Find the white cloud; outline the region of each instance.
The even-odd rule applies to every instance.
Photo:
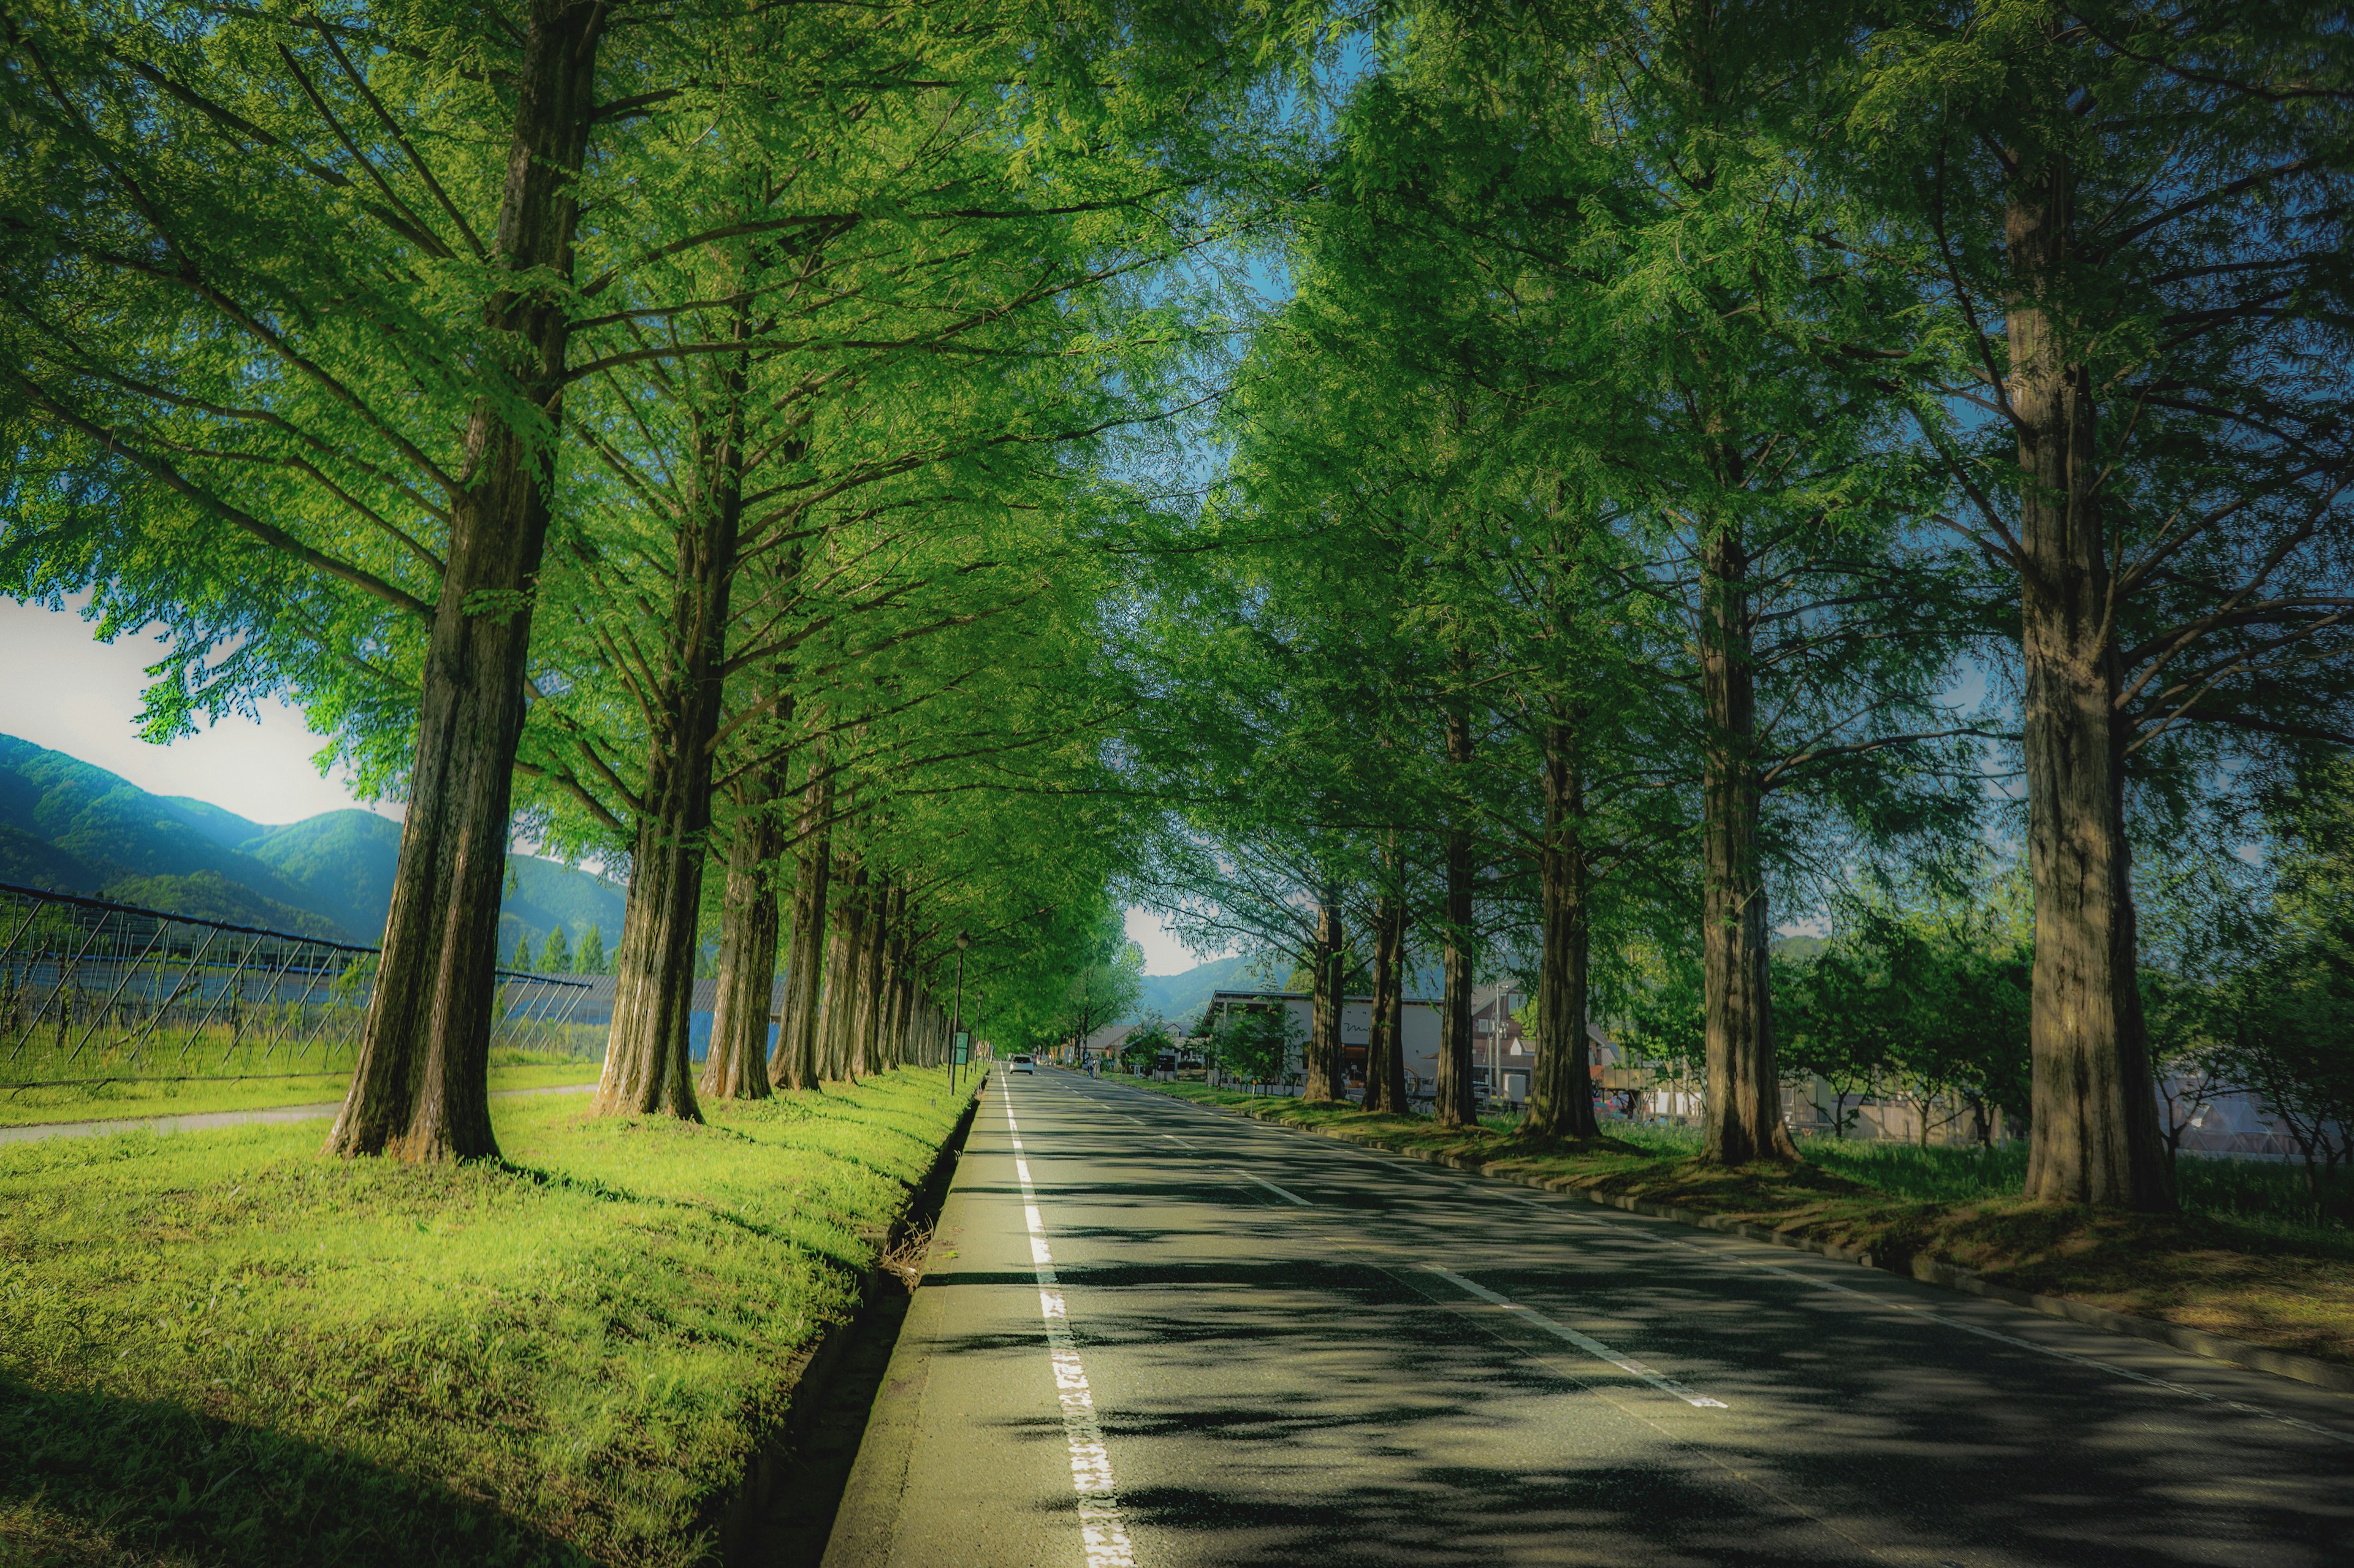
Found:
[[[1129,939],[1137,944],[1144,955],[1144,972],[1149,975],[1179,975],[1214,959],[1230,956],[1232,949],[1202,955],[1193,954],[1169,929],[1157,915],[1142,908],[1129,907],[1125,912],[1125,931]]]
[[[0,731],[110,770],[152,793],[191,797],[267,825],[283,824],[329,810],[359,806],[398,819],[398,809],[354,800],[343,774],[323,779],[311,758],[323,742],[307,730],[299,713],[280,703],[264,705],[259,722],[230,717],[164,747],[141,741],[134,728],[150,665],[161,656],[160,645],[145,634],[127,635],[108,645],[95,641],[90,625],[72,610],[58,612],[0,599]]]

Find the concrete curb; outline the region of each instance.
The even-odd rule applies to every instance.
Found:
[[[849,1317],[832,1323],[792,1358],[793,1374],[785,1414],[751,1459],[717,1523],[719,1562],[743,1568],[767,1562],[763,1526],[779,1488],[792,1480],[797,1449],[815,1417],[832,1373],[882,1285],[879,1262],[860,1276],[858,1307]],[[979,1081],[929,1167],[910,1191],[919,1197],[956,1163],[976,1118],[983,1078]],[[885,1240],[882,1252],[887,1255],[917,1209],[912,1202]]]
[[[2354,1368],[2068,1299],[2025,1291],[1985,1279],[1974,1271],[1915,1255],[1902,1267],[1877,1260],[1871,1253],[1736,1221],[1726,1216],[1591,1192],[1562,1178],[1543,1178],[1491,1169],[1488,1163],[1444,1152],[1393,1149],[1343,1128],[1301,1127],[1239,1107],[1209,1105],[1177,1096],[1163,1096],[1202,1109],[1236,1115],[1287,1130],[1324,1137],[1374,1151],[1416,1160],[1529,1188],[1582,1197],[1603,1206],[1896,1273],[1925,1283],[2027,1308],[2114,1333],[2150,1340],[2191,1354],[2343,1393],[2354,1393]]]
[[[919,1280],[873,1402],[821,1556],[824,1568],[876,1568],[890,1562],[907,1499],[907,1477],[921,1426],[921,1417],[939,1343],[939,1325],[948,1308],[945,1291],[925,1288]],[[959,1194],[945,1192],[932,1238],[935,1249],[952,1237]]]

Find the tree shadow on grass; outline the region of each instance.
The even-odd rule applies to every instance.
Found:
[[[200,1414],[175,1403],[42,1389],[0,1374],[0,1561],[13,1567],[74,1568],[104,1563],[383,1564],[392,1568],[579,1568],[591,1561],[578,1550],[539,1528],[435,1482],[385,1468],[331,1447]]]

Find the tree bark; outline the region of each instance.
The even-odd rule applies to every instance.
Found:
[[[1703,1157],[1724,1163],[1797,1159],[1795,1144],[1783,1120],[1771,1029],[1767,908],[1758,840],[1762,797],[1758,764],[1748,555],[1737,526],[1722,519],[1702,541],[1702,693],[1706,729],[1703,777],[1704,831],[1703,948],[1707,1081]]]
[[[1311,1023],[1306,1055],[1302,1098],[1309,1101],[1329,1101],[1344,1098],[1344,1065],[1341,1039],[1340,961],[1344,939],[1337,888],[1328,886],[1320,893],[1316,929],[1312,946]]]
[[[787,962],[786,998],[779,1037],[769,1065],[772,1079],[780,1088],[804,1089],[819,1082],[816,1056],[831,868],[830,830],[831,789],[823,739],[811,747],[812,780],[804,788],[798,831],[800,842]]]
[[[889,916],[892,890],[886,880],[878,877],[866,892],[866,914],[855,968],[856,986],[848,1073],[853,1083],[879,1069],[883,980],[885,973],[885,952],[889,938]]]
[[[768,1097],[770,1094],[769,1027],[779,945],[779,914],[772,866],[781,852],[783,834],[774,814],[784,780],[782,764],[751,773],[739,795],[740,811],[729,846],[728,873],[723,901],[721,948],[711,1043],[699,1090],[711,1097]]]
[[[1449,1128],[1476,1124],[1477,1116],[1471,1079],[1473,1050],[1471,1023],[1473,887],[1473,849],[1469,831],[1452,825],[1444,832],[1445,922],[1442,952],[1444,991],[1434,1114],[1439,1124]],[[1451,714],[1446,727],[1449,760],[1467,771],[1472,756],[1469,719],[1461,714]]]
[[[853,1022],[855,1016],[858,965],[864,938],[864,869],[844,864],[835,874],[844,885],[843,894],[830,921],[827,969],[820,1029],[820,1075],[822,1081],[842,1081],[848,1072]]]
[[[387,925],[353,1080],[324,1148],[347,1156],[390,1152],[408,1160],[495,1156],[486,1080],[496,984],[498,916],[511,828],[513,765],[522,726],[533,600],[549,522],[556,470],[553,434],[515,428],[500,401],[482,398],[468,420],[464,483],[452,503],[447,560],[421,678],[418,736]],[[603,5],[536,0],[528,12],[508,162],[493,242],[493,263],[512,272],[569,278],[578,211],[577,184],[593,120],[596,58],[608,12]],[[570,322],[560,291],[536,284],[501,294],[487,307],[488,354],[511,355],[514,403],[540,410],[551,427],[558,421]]]
[[[688,1027],[699,942],[703,874],[709,850],[714,743],[723,715],[726,637],[743,509],[745,366],[737,355],[718,376],[719,418],[696,429],[690,465],[693,487],[678,528],[669,626],[673,641],[668,678],[659,686],[649,726],[646,778],[632,859],[623,942],[617,959],[614,1015],[594,1110],[620,1114],[663,1113],[698,1118],[688,1059]],[[739,307],[731,340],[740,344],[750,332],[749,316]]]
[[[1373,993],[1369,1033],[1365,1109],[1405,1115],[1410,1110],[1403,1073],[1403,1014],[1405,906],[1402,898],[1394,893],[1384,893],[1376,899]]]
[[[2100,504],[2096,400],[2088,372],[2072,361],[2053,302],[2070,259],[2072,174],[2064,160],[2021,167],[2007,196],[2009,392],[2019,429],[2025,756],[2036,932],[2031,1012],[2032,1099],[2026,1194],[2030,1199],[2163,1211],[2175,1204],[2158,1116],[2137,983],[2137,937],[2124,809],[2126,726],[2118,721],[2121,663]]]
[[[1539,970],[1535,1083],[1522,1127],[1523,1135],[1534,1139],[1586,1139],[1600,1135],[1595,1113],[1587,1023],[1591,927],[1591,853],[1585,842],[1584,777],[1575,759],[1575,740],[1565,726],[1554,726],[1549,740],[1545,774],[1546,834],[1539,854],[1543,937]]]
[[[892,916],[893,938],[885,959],[885,1001],[882,1028],[882,1063],[886,1069],[907,1064],[909,1060],[908,1020],[913,981],[906,968],[913,920],[911,900],[906,889],[896,890]]]

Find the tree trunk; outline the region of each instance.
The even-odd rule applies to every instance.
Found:
[[[1590,853],[1584,838],[1584,778],[1573,755],[1574,740],[1564,726],[1553,726],[1546,765],[1546,836],[1540,852],[1543,935],[1538,989],[1538,1033],[1535,1082],[1522,1128],[1524,1137],[1540,1139],[1595,1138],[1600,1131],[1595,1114],[1587,1024],[1590,948]]]
[[[447,559],[421,677],[419,729],[388,916],[353,1080],[324,1148],[348,1156],[390,1152],[408,1160],[495,1156],[486,1080],[496,984],[498,919],[511,826],[513,764],[522,725],[532,604],[550,517],[561,395],[570,323],[560,290],[503,292],[488,306],[489,354],[511,348],[512,397],[478,402],[468,422],[465,483],[452,503]],[[512,272],[570,278],[579,174],[594,114],[595,68],[607,7],[539,0],[529,8],[504,186],[495,229],[494,263]],[[507,407],[540,409],[552,429],[535,432],[508,423]]]
[[[1444,832],[1445,927],[1442,947],[1444,993],[1434,1113],[1440,1125],[1452,1128],[1476,1124],[1477,1116],[1472,1086],[1471,993],[1473,985],[1473,852],[1469,832],[1451,826]],[[1450,715],[1447,725],[1449,760],[1467,770],[1472,756],[1469,720],[1461,715]]]
[[[2031,1011],[2032,1099],[2026,1195],[2031,1199],[2163,1211],[2175,1203],[2158,1120],[2137,985],[2137,938],[2124,813],[2126,727],[2117,718],[2121,666],[2100,507],[2096,402],[2087,372],[2071,362],[2053,300],[2070,257],[2071,173],[2062,160],[2016,175],[2008,198],[2009,396],[2019,424],[2025,758],[2035,924]]]
[[[820,1075],[823,1081],[841,1081],[848,1073],[853,1025],[855,1016],[858,968],[864,938],[864,870],[846,863],[835,873],[844,884],[844,894],[832,915],[820,1034]]]
[[[1783,1121],[1771,1027],[1767,909],[1758,839],[1762,795],[1757,759],[1754,650],[1749,609],[1749,558],[1738,528],[1723,519],[1702,539],[1702,693],[1705,717],[1703,946],[1707,1081],[1703,1157],[1724,1163],[1796,1159],[1796,1145]]]
[[[908,893],[903,888],[896,892],[892,916],[893,941],[885,955],[885,1001],[882,1029],[883,1043],[882,1056],[885,1067],[896,1067],[909,1062],[908,1018],[913,982],[906,969],[914,915]]]
[[[703,870],[709,847],[711,762],[709,742],[719,715],[717,638],[724,624],[726,576],[696,573],[681,589],[701,589],[677,625],[696,631],[650,735],[646,785],[633,847],[623,938],[616,957],[616,995],[603,1070],[592,1107],[599,1113],[640,1115],[662,1112],[690,1119],[698,1118],[686,1047],[700,927]],[[685,556],[697,529],[682,533],[681,556]],[[683,576],[693,568],[682,558]]]
[[[1393,1043],[1387,1009],[1387,994],[1394,977],[1394,956],[1389,945],[1389,912],[1392,901],[1386,894],[1377,894],[1373,918],[1373,992],[1369,1012],[1364,1091],[1361,1105],[1367,1113],[1397,1109],[1388,1103],[1386,1058]]]
[[[594,1109],[603,1113],[646,1114],[659,1111],[697,1119],[686,1046],[699,941],[703,874],[709,848],[715,738],[723,715],[726,636],[742,515],[744,366],[738,356],[718,376],[721,418],[697,428],[691,462],[694,487],[678,530],[670,618],[672,666],[649,717],[649,759],[630,878],[628,916],[619,958],[613,1021]],[[740,344],[751,330],[748,317],[739,307],[732,340]]]
[[[1397,893],[1385,893],[1377,899],[1373,994],[1368,1051],[1366,1108],[1405,1116],[1410,1109],[1403,1066],[1403,1001],[1405,959],[1405,902]]]
[[[1341,1043],[1339,979],[1340,956],[1343,939],[1338,890],[1328,886],[1320,892],[1311,956],[1311,1024],[1304,1065],[1303,1100],[1328,1101],[1343,1098],[1344,1065]]]
[[[804,788],[799,825],[800,846],[786,973],[787,989],[778,1043],[770,1062],[771,1078],[780,1088],[805,1089],[819,1081],[816,1057],[831,866],[830,833],[831,789],[823,739],[811,747],[812,780]]]
[[[853,1083],[879,1069],[880,1028],[885,948],[888,941],[891,887],[878,877],[867,893],[867,912],[855,969],[856,987],[848,1074]]]
[[[848,977],[854,937],[854,914],[845,903],[830,912],[813,1061],[812,1083],[839,1082],[842,1072],[842,1041],[846,1030]]]
[[[781,852],[783,834],[774,814],[784,780],[782,765],[750,774],[740,795],[741,810],[729,848],[728,873],[724,896],[718,979],[710,1047],[699,1091],[711,1097],[768,1097],[773,1090],[769,1069],[769,1029],[779,928],[778,895],[773,883],[773,863]]]

